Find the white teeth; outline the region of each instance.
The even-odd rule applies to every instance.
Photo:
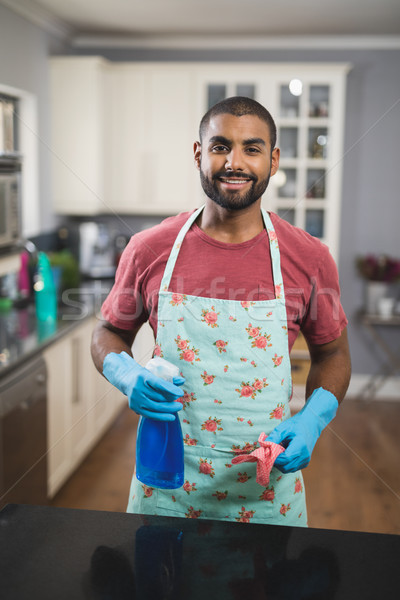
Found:
[[[250,180],[244,179],[231,180],[225,179],[223,182],[231,184],[245,183],[249,181]]]

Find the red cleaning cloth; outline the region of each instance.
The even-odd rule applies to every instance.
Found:
[[[285,449],[284,447],[273,442],[264,441],[267,435],[264,432],[260,434],[258,441],[260,447],[250,453],[238,455],[231,460],[232,464],[237,464],[245,462],[257,462],[256,481],[259,484],[265,487],[268,485],[269,481],[270,472],[276,459]]]

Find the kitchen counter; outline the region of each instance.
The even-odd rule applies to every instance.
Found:
[[[380,534],[211,521],[22,505],[8,505],[0,513],[0,577],[2,598],[20,600],[36,598],[53,600],[108,599],[220,599],[307,600],[395,598],[400,588],[398,561],[400,554],[400,536]]]
[[[95,314],[100,314],[100,308],[112,285],[112,280],[93,280],[82,283],[79,289],[63,293],[63,301],[58,304],[58,317],[56,325],[39,322],[36,318],[34,302],[24,308],[18,309],[14,308],[5,312],[0,312],[0,378],[4,376],[23,363],[35,356],[48,346],[71,331],[85,320]]]

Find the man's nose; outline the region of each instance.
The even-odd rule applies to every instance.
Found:
[[[244,166],[243,161],[243,157],[242,153],[240,149],[232,149],[227,156],[225,166],[226,170],[243,170]]]

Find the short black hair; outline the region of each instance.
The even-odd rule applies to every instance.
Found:
[[[255,100],[251,98],[239,96],[233,96],[225,99],[212,106],[206,113],[201,120],[199,130],[200,142],[210,121],[214,116],[222,114],[230,114],[238,117],[246,115],[252,115],[256,116],[265,122],[269,127],[271,147],[271,151],[275,148],[277,136],[276,125],[270,113],[265,107]]]

